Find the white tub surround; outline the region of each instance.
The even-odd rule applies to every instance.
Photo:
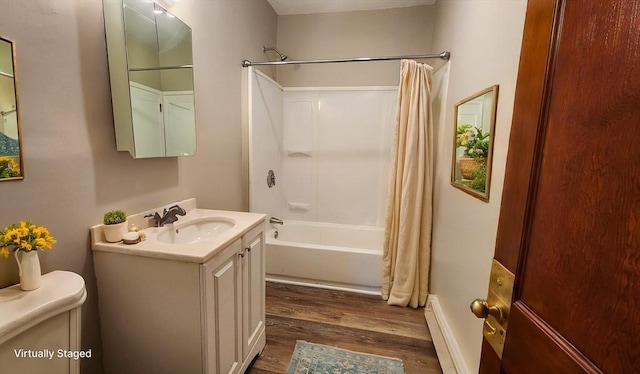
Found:
[[[390,157],[392,149],[393,131],[397,92],[397,86],[343,87],[284,87],[257,70],[246,68],[247,95],[245,114],[249,142],[247,146],[250,184],[250,211],[264,213],[284,219],[372,226],[383,226]],[[269,187],[265,181],[269,170],[273,170],[276,177],[276,185]]]
[[[271,281],[282,282],[376,294],[380,294],[382,246],[384,234],[383,229],[374,227],[298,221],[285,221],[284,225],[275,225],[266,235],[266,249],[267,255],[266,266],[267,278]]]
[[[260,214],[202,209],[197,209],[194,199],[176,203],[188,212],[177,221],[160,228],[145,228],[147,240],[131,245],[106,243],[100,240],[100,225],[92,227],[95,272],[97,277],[104,355],[105,373],[119,374],[148,372],[159,373],[243,373],[252,360],[265,347],[264,264],[264,215]],[[201,236],[189,236],[187,243],[161,243],[162,235],[172,234],[173,229],[176,236],[206,230]],[[140,227],[146,227],[144,215],[163,210],[158,209],[128,217],[131,221]],[[225,222],[220,231],[202,226],[203,222]]]
[[[385,201],[388,182],[389,166],[393,136],[393,121],[398,87],[324,87],[320,88],[283,88],[282,111],[283,115],[282,134],[282,193],[281,218],[304,221],[337,223],[352,225],[383,226]]]
[[[248,160],[249,194],[250,211],[265,213],[278,217],[282,217],[283,185],[283,162],[284,152],[282,147],[283,125],[282,87],[266,75],[252,68],[243,69],[243,77],[247,80],[246,89],[246,105],[244,106],[243,117],[245,121],[243,125],[246,133],[245,156]],[[267,182],[269,171],[273,171],[276,183],[270,187]]]
[[[279,236],[267,238],[267,263],[269,280],[380,294],[382,250],[382,227],[384,223],[385,203],[393,136],[393,125],[397,87],[376,86],[368,87],[284,87],[257,70],[246,68],[246,82],[244,116],[248,142],[245,146],[249,166],[250,210],[285,220],[285,228],[278,226]],[[380,240],[372,244],[333,243],[319,242],[315,238],[344,240],[348,237],[366,237],[369,230],[380,230]],[[267,184],[266,179],[270,169],[275,173],[276,185]],[[294,222],[300,235],[289,239]],[[301,230],[304,221],[308,225]]]
[[[80,352],[81,307],[87,297],[84,279],[75,273],[64,271],[53,271],[42,276],[42,287],[28,292],[21,291],[19,284],[0,290],[0,362],[4,373],[70,373],[75,374],[80,372],[80,361],[64,355],[69,352],[73,354],[83,354],[85,358],[90,358],[91,351]],[[47,354],[52,359],[42,358],[29,358]]]

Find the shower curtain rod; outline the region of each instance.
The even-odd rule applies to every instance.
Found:
[[[359,62],[376,61],[383,61],[407,59],[415,59],[438,58],[446,61],[450,59],[450,52],[445,51],[438,54],[416,55],[394,56],[372,57],[349,58],[341,59],[313,60],[285,61],[261,62],[252,62],[248,60],[244,60],[242,63],[243,67],[255,66],[270,65],[308,64],[323,63]]]

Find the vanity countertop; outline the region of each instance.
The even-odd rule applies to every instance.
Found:
[[[263,214],[232,211],[205,209],[197,209],[186,200],[187,204],[178,203],[187,210],[187,215],[179,217],[178,221],[173,224],[167,224],[160,228],[154,227],[143,228],[147,238],[136,244],[110,243],[105,241],[102,231],[102,224],[91,227],[92,247],[93,251],[110,252],[138,256],[176,260],[186,262],[204,263],[213,257],[216,253],[235,241],[253,228],[264,223],[265,215]],[[175,230],[186,224],[203,219],[219,219],[235,223],[232,227],[227,230],[208,239],[192,243],[185,243],[177,244],[167,243],[157,240],[158,235],[168,230]],[[129,217],[130,224],[139,221],[139,215],[143,217],[144,213]]]

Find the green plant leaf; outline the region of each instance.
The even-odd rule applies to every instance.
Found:
[[[127,220],[127,216],[125,212],[121,210],[113,210],[105,213],[103,219],[103,223],[106,225],[111,225],[121,223],[126,221]]]

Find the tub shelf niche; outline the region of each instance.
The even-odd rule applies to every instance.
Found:
[[[293,211],[302,212],[308,212],[311,204],[307,203],[295,202],[288,202],[288,206],[289,210]]]
[[[312,150],[302,149],[290,149],[288,150],[287,151],[287,156],[290,157],[312,157]]]

